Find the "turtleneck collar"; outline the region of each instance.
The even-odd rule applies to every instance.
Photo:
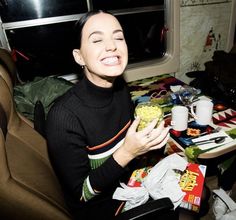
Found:
[[[86,105],[90,107],[104,107],[111,103],[113,96],[114,86],[110,88],[108,88],[100,87],[94,84],[90,81],[88,80],[86,76],[84,76],[75,86],[75,93],[82,102]]]

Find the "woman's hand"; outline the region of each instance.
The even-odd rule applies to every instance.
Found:
[[[147,153],[148,151],[162,148],[166,144],[168,139],[169,139],[169,128],[165,128],[164,125],[164,121],[162,121],[155,129],[157,122],[157,120],[153,120],[147,127],[140,131],[136,132],[140,119],[136,118],[132,124],[127,132],[123,145],[113,154],[114,159],[123,167],[127,165],[131,160],[140,155]]]

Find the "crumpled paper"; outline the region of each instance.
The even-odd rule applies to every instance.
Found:
[[[216,216],[218,220],[235,220],[236,218],[236,204],[232,198],[221,188],[219,189],[217,189],[213,190],[213,193],[217,195],[225,204],[227,208],[227,212],[226,213],[222,213],[222,216],[217,215],[217,217],[215,214],[215,218]]]
[[[150,197],[155,200],[160,199],[165,197],[169,197],[172,202],[174,206],[174,209],[180,205],[185,194],[181,189],[179,185],[179,178],[176,174],[174,170],[178,170],[183,171],[185,170],[188,163],[184,158],[175,153],[170,155],[163,159],[153,167],[149,173],[145,178],[141,186],[142,187],[131,187],[121,182],[121,187],[117,188],[113,195],[113,199],[121,200],[126,202],[124,209],[128,210],[135,207],[140,205],[146,203]]]
[[[121,200],[122,201],[126,201],[126,203],[124,209],[127,210],[128,210],[141,205],[147,202],[149,198],[149,194],[146,188],[144,187],[130,187],[123,183],[121,183],[121,186],[123,187],[118,187],[114,193],[113,195],[113,199]]]

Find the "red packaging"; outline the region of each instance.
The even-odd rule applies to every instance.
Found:
[[[181,207],[198,212],[199,212],[201,201],[201,197],[204,184],[204,182],[206,171],[206,166],[204,165],[189,163],[184,173],[184,174],[181,175],[179,184],[182,190],[182,191],[186,193],[180,206]]]
[[[129,180],[127,185],[131,187],[140,187],[144,179],[148,174],[150,170],[151,166],[149,167],[145,167],[140,169],[134,170]]]

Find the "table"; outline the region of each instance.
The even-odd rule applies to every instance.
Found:
[[[171,86],[183,85],[185,83],[168,74],[164,74],[162,75],[135,81],[127,83],[130,89],[131,96],[133,101],[137,104],[141,102],[149,101],[154,93],[156,97],[154,101],[160,102],[159,103],[164,105],[165,100],[170,93]],[[199,158],[208,159],[217,157],[236,150],[236,111],[233,109],[221,104],[222,103],[217,103],[217,100],[213,100],[214,104],[213,122],[212,127],[220,127],[235,140],[232,142],[224,145],[220,147],[206,152],[199,155]],[[173,151],[178,153],[183,154],[184,150],[182,146],[171,137],[167,145],[169,152]],[[164,106],[165,118],[166,121],[170,120],[170,111],[173,106],[174,105]]]

